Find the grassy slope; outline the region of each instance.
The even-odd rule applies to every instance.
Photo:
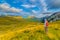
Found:
[[[60,21],[55,22],[51,23],[49,23],[48,34],[45,34],[44,29],[44,25],[40,23],[34,22],[29,22],[23,19],[19,19],[19,20],[12,17],[0,17],[0,40],[60,40],[60,33],[59,35],[60,31],[60,27],[59,24],[60,26]]]

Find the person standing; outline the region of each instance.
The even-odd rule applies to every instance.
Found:
[[[47,35],[48,29],[48,20],[46,18],[44,21],[45,32]]]

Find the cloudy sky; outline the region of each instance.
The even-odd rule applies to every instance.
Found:
[[[25,17],[30,16],[40,17],[47,16],[41,13],[45,12],[55,12],[60,10],[60,0],[0,0],[0,15],[16,15]],[[50,15],[50,14],[49,13],[49,15]]]

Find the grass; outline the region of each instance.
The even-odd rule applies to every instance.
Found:
[[[13,18],[9,17],[1,17],[0,20],[0,40],[60,40],[60,33],[59,35],[60,31],[60,21],[56,21],[56,22],[49,23],[48,32],[48,34],[45,34],[44,29],[44,24],[43,23],[35,22],[29,22],[25,20],[21,19],[19,19],[19,20],[12,17]]]

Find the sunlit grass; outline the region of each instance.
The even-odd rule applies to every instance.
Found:
[[[56,21],[56,22],[49,23],[48,29],[48,33],[46,35],[44,29],[44,24],[43,23],[35,22],[21,22],[19,21],[15,22],[11,21],[9,18],[10,21],[7,21],[7,22],[7,23],[7,24],[4,25],[5,24],[0,25],[0,40],[60,40],[60,21]],[[4,22],[3,21],[2,19],[0,22],[3,22],[3,23],[5,22],[6,23],[6,22],[5,20]],[[12,22],[10,23],[9,24],[10,25],[6,25],[8,24],[8,23],[9,22]],[[0,23],[0,24],[1,24],[1,23]]]

